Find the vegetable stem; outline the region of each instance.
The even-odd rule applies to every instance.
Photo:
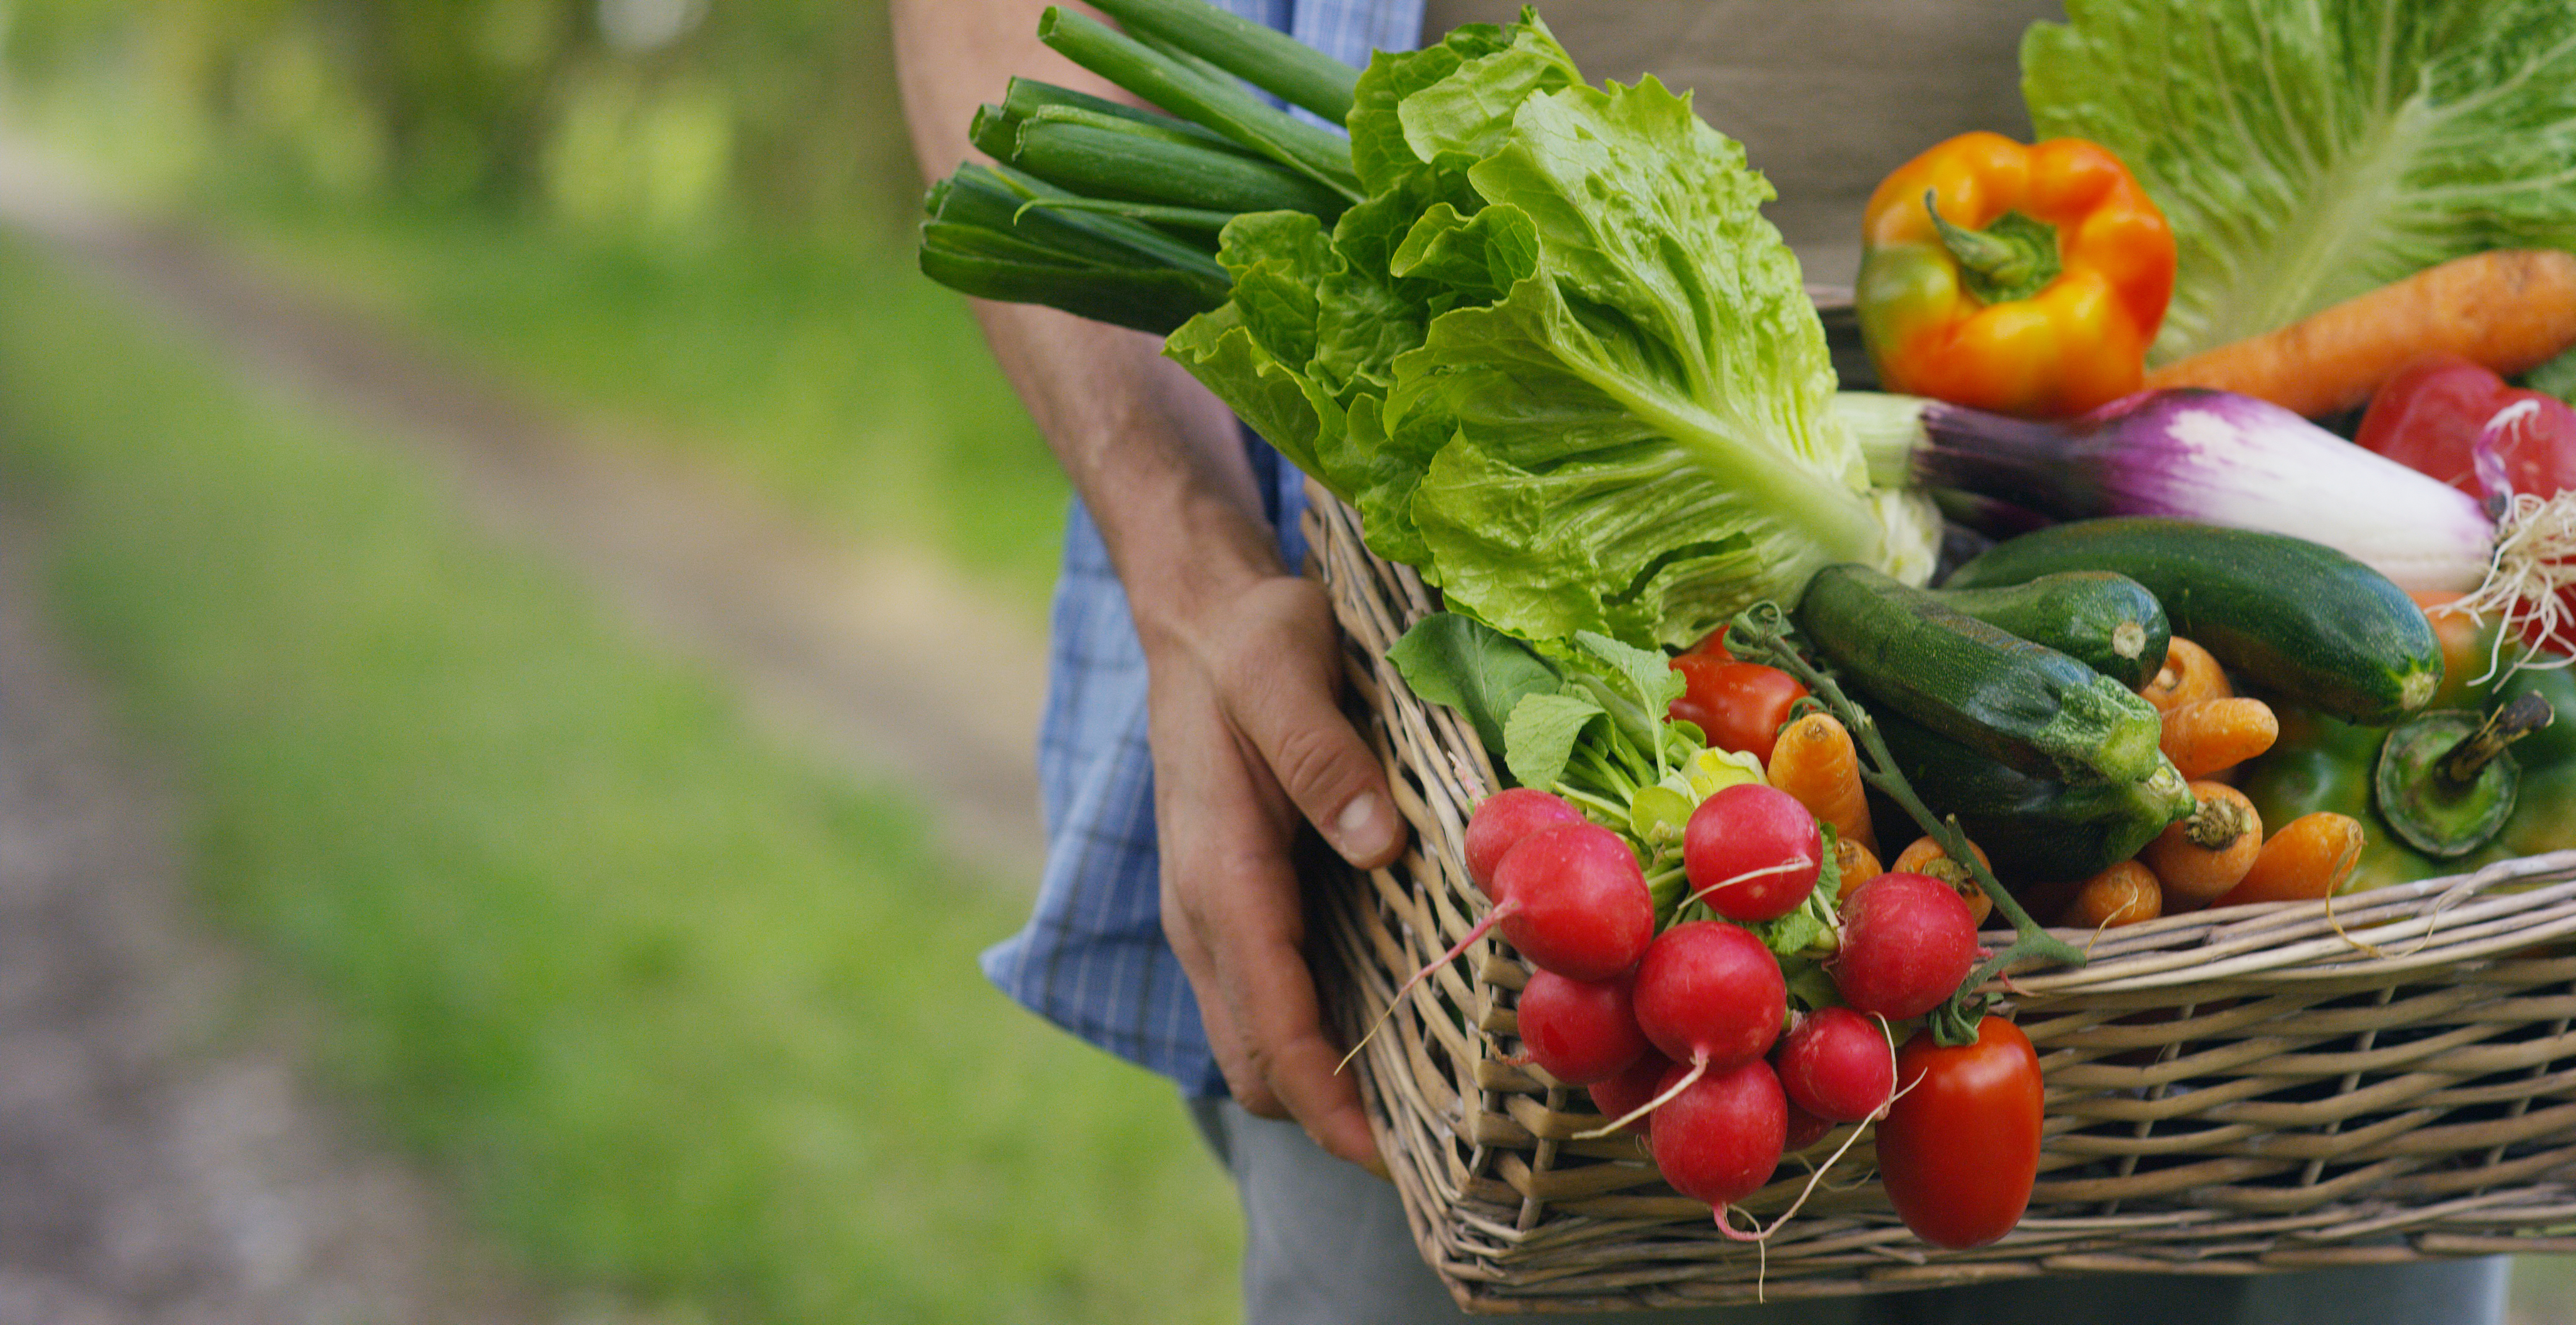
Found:
[[[2445,779],[2463,786],[2475,780],[2482,769],[2515,741],[2552,724],[2556,715],[2546,698],[2536,692],[2525,692],[2490,714],[2482,724],[2436,761]]]
[[[1330,218],[1342,211],[1343,198],[1306,176],[1270,163],[1167,138],[1111,127],[1120,122],[1041,117],[1022,122],[1010,163],[1023,171],[1081,195],[1230,212],[1296,210]]]
[[[1084,16],[1050,6],[1041,17],[1039,36],[1050,48],[1160,108],[1201,125],[1306,176],[1352,203],[1363,199],[1351,163],[1349,143],[1341,136],[1302,122],[1236,88],[1205,78],[1184,63]]]
[[[1140,108],[1034,79],[1016,76],[1010,80],[1000,109],[1015,123],[1038,115],[1049,108],[1080,110],[1102,116],[1123,119],[1187,136],[1202,143],[1232,151],[1243,150],[1232,140],[1200,126],[1168,114]]]
[[[1924,206],[1946,249],[1961,267],[1963,282],[1971,294],[1989,305],[2030,299],[2060,274],[2061,262],[2054,228],[2017,212],[2008,212],[1983,230],[1971,230],[1955,225],[1937,211],[1935,190],[1925,190]]]
[[[1286,35],[1196,0],[1095,0],[1094,6],[1134,34],[1153,36],[1334,123],[1344,122],[1352,106],[1358,71]]]

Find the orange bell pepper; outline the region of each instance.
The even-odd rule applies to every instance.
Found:
[[[1857,301],[1861,328],[1884,389],[2027,417],[2057,417],[2085,412],[2141,388],[2144,355],[2160,325],[2174,280],[2175,246],[2168,223],[2113,154],[2083,139],[2055,139],[2027,147],[1991,132],[1971,132],[1938,144],[1888,175],[1867,203]]]

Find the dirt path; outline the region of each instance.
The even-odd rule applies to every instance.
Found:
[[[356,419],[449,475],[468,508],[496,533],[566,558],[664,645],[732,676],[766,724],[811,751],[869,778],[911,783],[939,813],[942,843],[998,882],[1033,887],[1041,853],[1032,747],[1044,682],[1040,641],[934,556],[904,547],[850,549],[803,531],[718,474],[672,459],[667,448],[597,437],[506,392],[402,332],[326,302],[190,232],[136,226],[92,196],[77,176],[0,129],[0,219],[104,270],[141,302],[199,331],[266,389],[283,385]]]
[[[286,1000],[260,987],[249,966],[190,916],[171,803],[113,740],[95,690],[65,662],[29,583],[40,540],[24,513],[0,507],[0,1325],[321,1325],[340,1322],[518,1324],[565,1315],[465,1238],[443,1192],[303,1084],[301,1039]]]

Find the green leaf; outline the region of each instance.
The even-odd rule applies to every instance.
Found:
[[[1351,136],[1353,164],[1361,184],[1372,195],[1385,194],[1426,164],[1407,141],[1399,109],[1405,100],[1457,75],[1462,67],[1510,49],[1512,38],[1502,26],[1470,23],[1452,30],[1438,43],[1405,53],[1376,52],[1356,85],[1353,107],[1345,122]]]
[[[1568,762],[1585,729],[1607,715],[1601,705],[1579,694],[1534,693],[1523,696],[1511,709],[1505,727],[1504,749],[1507,766],[1514,780],[1523,786],[1552,791],[1563,777]]]
[[[1842,1004],[1840,992],[1831,975],[1817,962],[1798,957],[1784,956],[1782,962],[1788,993],[1795,1006],[1810,1011]]]
[[[2576,7],[2563,0],[2430,0],[2424,3],[2316,4],[2309,0],[2068,0],[2068,24],[2034,24],[2023,41],[2024,94],[2041,137],[2080,136],[2107,146],[2135,172],[2175,229],[2179,260],[2171,307],[2152,356],[2159,363],[2267,331],[2446,259],[2493,247],[2576,247]]]
[[[1556,694],[1562,682],[1556,669],[1522,643],[1467,617],[1442,611],[1423,618],[1389,649],[1387,655],[1415,694],[1426,701],[1448,705],[1467,717],[1490,753],[1506,750],[1505,723],[1521,699],[1534,694]]]
[[[1608,666],[1614,674],[1627,682],[1630,692],[1647,712],[1660,716],[1671,701],[1682,696],[1687,686],[1686,678],[1672,666],[1672,658],[1658,650],[1641,649],[1597,633],[1582,630],[1573,637],[1578,646]]]

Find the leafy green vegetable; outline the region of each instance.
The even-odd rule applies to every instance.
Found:
[[[1835,378],[1794,257],[1758,209],[1774,195],[1741,152],[1652,78],[1636,87],[1587,87],[1544,25],[1529,15],[1520,24],[1464,27],[1423,52],[1378,56],[1358,82],[1350,119],[1354,171],[1368,195],[1326,231],[1313,216],[1252,214],[1226,227],[1221,260],[1236,282],[1233,300],[1174,332],[1166,349],[1304,469],[1358,507],[1372,548],[1422,568],[1454,607],[1527,639],[1562,639],[1589,630],[1636,645],[1690,643],[1757,598],[1793,600],[1817,566],[1849,559],[1928,573],[1933,524],[1903,518],[1869,492],[1858,448],[1827,408]]]
[[[1562,684],[1559,671],[1525,644],[1472,619],[1444,611],[1424,617],[1388,650],[1388,656],[1415,695],[1429,702],[1447,704],[1466,716],[1489,752],[1498,754],[1506,749],[1505,724],[1523,697],[1540,694],[1555,695]]]
[[[1607,711],[1591,695],[1580,693],[1530,694],[1513,707],[1506,725],[1506,763],[1515,781],[1524,786],[1553,790],[1563,781],[1579,740]],[[1610,724],[1603,723],[1600,730],[1615,731]]]
[[[2023,40],[2024,93],[2041,136],[2083,136],[2114,150],[2141,180],[2172,223],[2179,250],[2177,286],[2154,356],[2159,363],[2274,328],[2443,260],[2492,247],[2576,247],[2576,7],[2563,0],[2431,0],[2425,3],[2317,4],[2307,0],[2069,0],[2067,25],[2035,24]]]

